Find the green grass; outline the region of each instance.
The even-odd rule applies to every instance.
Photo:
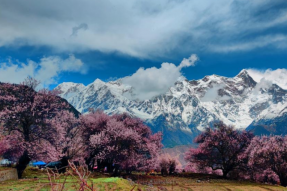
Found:
[[[1,165],[0,170],[1,171],[12,169],[9,167],[2,167]]]
[[[182,177],[172,177],[150,176],[142,175],[138,173],[129,177],[130,179],[138,179],[134,181],[116,177],[109,177],[98,173],[93,173],[88,180],[88,184],[96,190],[101,191],[111,190],[118,191],[127,191],[134,188],[134,191],[141,190],[143,191],[148,190],[167,190],[180,191],[184,190],[193,191],[215,191],[219,190],[232,191],[230,190],[239,191],[287,191],[287,188],[276,185],[259,184],[253,182],[228,180],[222,179],[218,176],[198,174],[183,174]],[[23,175],[23,179],[15,181],[10,181],[0,182],[0,191],[48,191],[52,189],[46,171],[42,171],[34,168],[27,168]],[[64,191],[71,191],[79,189],[77,178],[68,175],[66,181],[64,175],[62,175],[53,180],[54,188],[59,190],[65,180]],[[140,183],[136,184],[138,180]]]

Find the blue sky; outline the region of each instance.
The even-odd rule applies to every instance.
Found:
[[[88,84],[92,82],[97,78],[106,81],[133,75],[135,80],[146,80],[142,78],[137,78],[139,68],[144,68],[143,74],[155,80],[159,78],[169,78],[172,72],[179,72],[188,79],[198,79],[207,75],[216,74],[231,77],[236,75],[244,68],[253,68],[264,76],[265,70],[270,69],[275,70],[280,68],[286,73],[287,63],[287,0],[200,0],[156,0],[131,0],[113,1],[99,0],[95,1],[87,0],[40,1],[34,0],[1,0],[0,8],[0,81],[19,83],[28,75],[38,78],[44,87],[52,88],[62,82],[74,82]],[[166,74],[161,67],[163,62],[172,63],[178,67],[184,58],[188,58],[193,54],[197,55],[197,61],[178,70],[173,67],[169,67],[170,71]],[[162,74],[153,76],[149,68],[157,67],[155,74],[163,72]]]

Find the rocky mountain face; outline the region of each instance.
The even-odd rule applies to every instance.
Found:
[[[192,144],[194,137],[208,126],[212,126],[214,122],[221,121],[238,129],[250,129],[257,133],[262,131],[256,129],[268,126],[266,131],[270,133],[275,128],[277,132],[285,132],[287,129],[282,127],[284,120],[287,121],[287,91],[272,83],[265,81],[255,82],[246,70],[242,70],[237,76],[230,78],[214,75],[204,77],[203,79],[190,81],[182,77],[164,94],[143,101],[134,99],[133,88],[122,83],[120,79],[116,81],[104,82],[98,79],[86,86],[82,84],[70,83],[63,83],[55,88],[61,92],[60,96],[64,98],[78,110],[82,113],[88,112],[89,108],[100,109],[109,114],[126,112],[143,119],[152,129],[155,132],[162,131],[164,136],[163,142],[166,147],[170,147],[183,144]],[[274,127],[274,120],[278,121]],[[271,129],[270,123],[273,125]]]

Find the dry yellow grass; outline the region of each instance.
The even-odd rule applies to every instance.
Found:
[[[144,183],[145,185],[138,184],[137,188],[141,190],[150,190],[183,191],[238,191],[287,191],[287,188],[277,185],[260,184],[246,181],[225,180],[223,179],[208,179],[210,178],[204,180],[193,177],[186,178],[182,177],[160,177],[155,180],[151,181],[150,184]]]

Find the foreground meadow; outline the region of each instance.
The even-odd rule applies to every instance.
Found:
[[[240,191],[287,191],[287,188],[276,185],[261,184],[244,181],[226,180],[216,176],[211,175],[193,174],[183,174],[173,177],[170,176],[164,177],[157,175],[150,175],[134,174],[129,176],[125,176],[120,178],[116,177],[110,177],[106,175],[98,173],[90,174],[87,182],[89,187],[97,191],[104,191],[109,190],[113,191],[120,190],[126,191],[131,190],[137,191],[138,190],[146,191],[151,190],[169,190],[180,191],[184,190],[191,191],[208,191],[225,190],[229,191],[233,190]],[[34,168],[27,168],[22,176],[25,179],[0,182],[0,190],[7,191],[45,191],[56,190],[75,191],[80,189],[80,185],[77,176],[73,176],[69,175],[67,176],[55,174],[50,176],[50,181],[47,171]],[[85,190],[89,190],[87,187]]]

